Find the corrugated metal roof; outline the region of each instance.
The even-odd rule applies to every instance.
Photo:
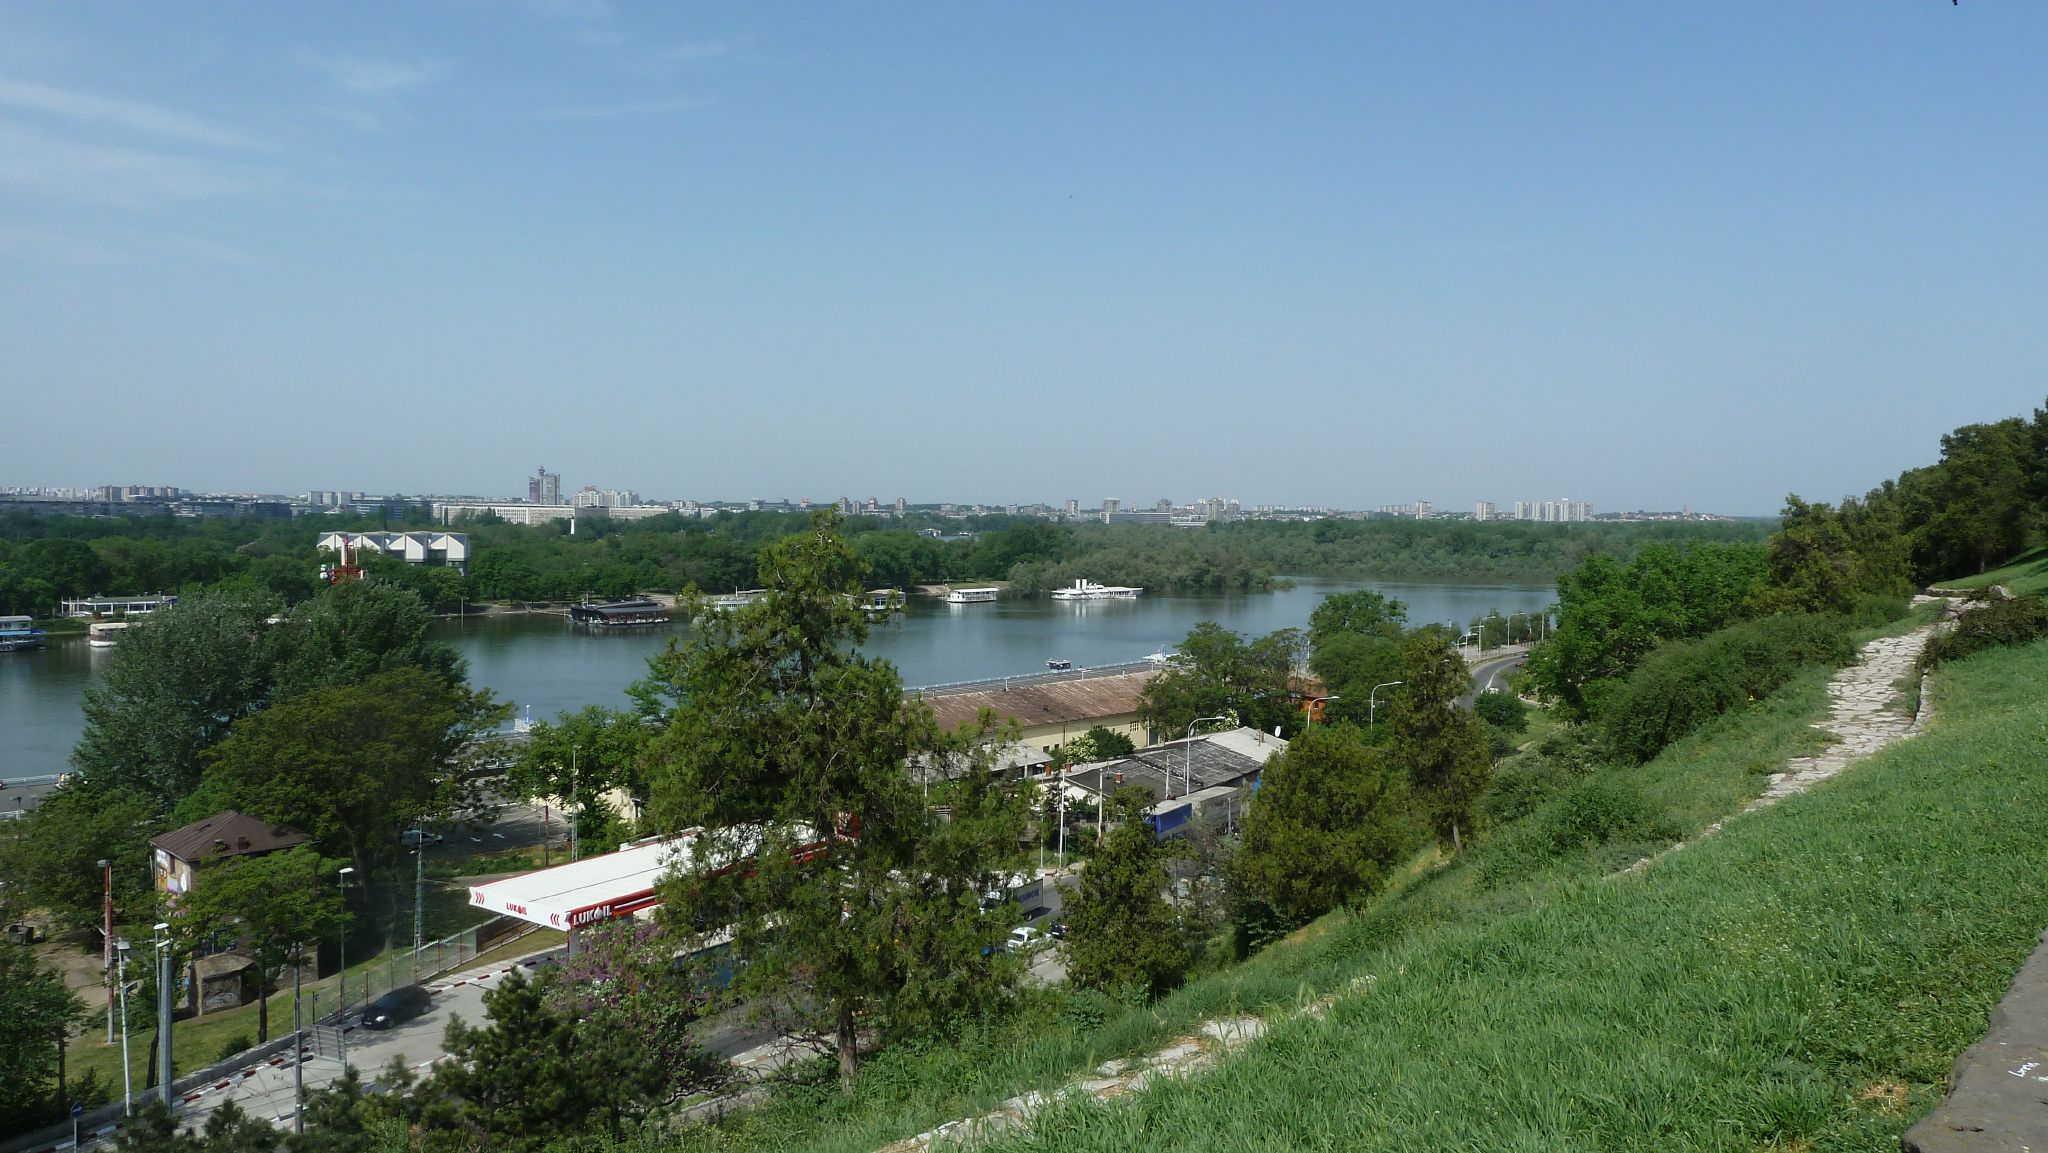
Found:
[[[1156,668],[1125,673],[1027,684],[1005,689],[998,687],[930,694],[924,696],[942,728],[952,729],[974,721],[982,708],[992,709],[1001,719],[1014,719],[1025,726],[1092,721],[1138,712],[1138,698],[1145,684],[1159,672]]]

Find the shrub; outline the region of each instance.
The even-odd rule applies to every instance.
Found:
[[[1504,829],[1478,856],[1476,866],[1480,879],[1489,885],[1524,878],[1555,860],[1613,843],[1673,840],[1678,834],[1661,811],[1630,778],[1616,771],[1603,771],[1580,779],[1523,819]]]
[[[1871,628],[1881,626],[1904,617],[1910,609],[1910,602],[1903,597],[1880,594],[1871,594],[1860,598],[1850,614],[1850,624],[1856,628]]]
[[[2031,594],[2008,599],[1983,601],[1973,604],[1960,615],[1952,632],[1933,638],[1922,652],[1922,668],[1932,668],[1945,661],[1959,660],[1990,648],[2023,645],[2048,636],[2048,600]]]
[[[1697,640],[1661,646],[1604,701],[1598,720],[1616,757],[1639,763],[1646,761],[1669,744],[1726,712],[1741,707],[1782,685],[1800,668],[1815,664],[1842,665],[1855,657],[1848,617],[1816,614],[1785,614],[1736,624]]]
[[[237,1033],[222,1040],[213,1058],[216,1063],[228,1060],[253,1047],[256,1043],[247,1033]]]

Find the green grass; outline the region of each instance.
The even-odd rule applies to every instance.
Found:
[[[1724,831],[1629,877],[1610,877],[1615,852],[1564,860],[1523,882],[1488,887],[1469,863],[1408,870],[1369,908],[1331,915],[1239,966],[1201,979],[1151,1007],[1092,1020],[1059,1012],[1054,994],[1012,1023],[947,1044],[904,1046],[869,1060],[857,1095],[842,1100],[826,1078],[782,1090],[765,1105],[716,1128],[696,1127],[624,1148],[872,1150],[952,1118],[975,1115],[1023,1089],[1056,1087],[1103,1059],[1151,1052],[1208,1017],[1283,1009],[1370,975],[1372,991],[1343,1000],[1324,1021],[1294,1021],[1205,1077],[1156,1087],[1118,1106],[1063,1105],[1003,1148],[1065,1150],[1351,1148],[1886,1149],[1937,1100],[1953,1057],[1973,1040],[2048,917],[2048,893],[2030,880],[2048,869],[2048,776],[2033,770],[2048,756],[2048,735],[2035,711],[2048,685],[2048,646],[1989,654],[1942,671],[1931,689],[1941,713],[1930,731],[1809,794],[1731,822]],[[1814,748],[1826,674],[1815,669],[1758,705],[1689,736],[1631,775],[1686,833],[1733,812],[1788,757]]]
[[[2037,704],[2048,687],[2048,646],[1989,654],[1942,672],[1934,686],[1942,720],[1925,736],[1889,750],[1821,789],[1743,819],[1637,877],[1534,885],[1494,916],[1452,918],[1389,936],[1370,915],[1333,924],[1317,946],[1376,979],[1369,993],[1343,1000],[1324,1021],[1294,1021],[1209,1076],[1150,1089],[1127,1106],[1060,1106],[1030,1135],[994,1147],[1072,1151],[1137,1149],[1896,1149],[1900,1132],[1938,1100],[1953,1057],[1975,1039],[2048,917],[2048,893],[2036,880],[2048,866],[2048,775],[2038,772],[2048,747]]]
[[[1936,587],[1961,589],[1980,588],[1996,584],[2009,586],[2015,593],[2048,593],[2048,547],[2031,551],[2000,567],[1977,575],[1959,577],[1939,582]]]

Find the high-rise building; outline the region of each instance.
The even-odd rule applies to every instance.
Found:
[[[1107,523],[1119,512],[1120,502],[1119,498],[1104,498],[1101,511],[1103,523]]]
[[[895,500],[894,507],[896,515],[900,517],[907,513],[907,499],[900,496]]]
[[[560,483],[561,479],[559,475],[549,473],[544,466],[537,470],[538,475],[528,479],[528,503],[554,505],[562,504]]]
[[[1474,520],[1484,522],[1496,519],[1496,509],[1493,502],[1481,501],[1476,503],[1474,513]]]
[[[1079,500],[1074,498],[1069,498],[1065,503],[1065,508],[1066,514],[1070,517],[1077,516],[1079,511]]]

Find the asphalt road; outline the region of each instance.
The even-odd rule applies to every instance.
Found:
[[[1517,652],[1508,656],[1478,661],[1471,666],[1474,688],[1459,698],[1457,704],[1462,708],[1471,708],[1479,694],[1499,687],[1505,689],[1505,677],[1514,669],[1522,664],[1526,656],[1526,652]]]

